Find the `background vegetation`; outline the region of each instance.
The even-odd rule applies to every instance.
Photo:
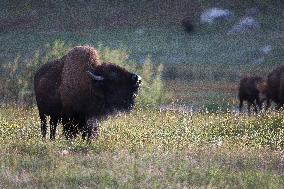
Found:
[[[273,111],[255,116],[235,113],[237,88],[240,78],[249,75],[260,75],[265,77],[268,73],[283,63],[284,53],[284,23],[283,16],[284,4],[282,0],[241,1],[206,1],[200,0],[160,1],[156,0],[126,1],[81,0],[27,1],[3,0],[0,7],[0,156],[0,188],[201,188],[284,188],[283,164],[283,113]],[[89,145],[80,140],[66,141],[61,134],[61,125],[55,142],[41,142],[40,126],[33,94],[33,76],[38,67],[46,62],[60,57],[75,45],[89,44],[98,48],[102,61],[111,61],[138,73],[143,77],[143,85],[135,111],[129,114],[122,114],[102,122],[98,139]],[[255,17],[261,24],[261,29],[250,33],[234,35],[227,35],[228,30],[236,23],[245,16],[250,8],[256,8],[258,12]],[[212,25],[200,24],[200,13],[210,7],[226,8],[234,12],[235,16],[233,20]],[[195,30],[191,33],[186,33],[179,22],[185,15],[191,18]],[[261,48],[270,44],[273,50],[265,56],[261,52]],[[263,59],[263,63],[256,63],[258,59]]]
[[[90,1],[66,1],[44,1],[40,3],[35,1],[4,1],[0,9],[0,40],[1,44],[0,51],[1,72],[3,72],[2,66],[16,61],[29,63],[37,51],[40,55],[51,52],[44,46],[61,41],[70,47],[85,44],[90,44],[103,50],[114,51],[117,57],[110,57],[113,62],[133,62],[141,64],[149,60],[155,64],[163,64],[162,78],[165,88],[171,95],[166,97],[166,101],[181,102],[198,107],[204,106],[213,107],[217,104],[225,109],[235,107],[237,83],[242,76],[257,74],[265,76],[283,62],[283,32],[284,28],[283,13],[283,2],[279,0],[271,1],[184,1],[161,2],[157,1]],[[228,30],[236,23],[245,16],[250,8],[255,8],[259,11],[255,17],[261,24],[261,29],[251,33],[235,35],[227,35]],[[226,8],[234,12],[235,18],[228,22],[210,25],[200,24],[200,15],[203,10],[212,7]],[[190,16],[195,27],[194,33],[185,33],[179,21],[186,16]],[[267,45],[271,45],[272,49],[271,53],[263,57],[260,49]],[[1,96],[8,94],[2,86],[0,92]],[[263,58],[264,62],[260,64],[255,63],[258,58]],[[5,74],[1,74],[1,82],[8,78]],[[8,95],[13,101],[17,100],[12,95]],[[12,93],[19,95],[18,90]],[[1,101],[6,103],[7,98]],[[177,89],[172,86],[179,86]],[[22,86],[18,87],[23,90]]]

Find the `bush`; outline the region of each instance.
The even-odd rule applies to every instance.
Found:
[[[3,75],[2,73],[0,79],[3,84],[0,93],[4,97],[1,103],[14,103],[27,106],[31,105],[35,103],[33,84],[33,80],[35,73],[41,65],[49,61],[62,57],[70,48],[70,46],[66,44],[62,41],[56,41],[51,44],[47,44],[44,48],[40,50],[36,50],[30,58],[24,59],[18,55],[13,62],[10,62],[2,65]]]
[[[123,50],[112,50],[108,48],[102,49],[100,45],[100,57],[102,61],[110,61],[124,67],[132,72],[138,73],[142,78],[142,87],[137,100],[137,106],[144,107],[155,106],[164,102],[167,101],[167,93],[164,89],[163,82],[161,78],[163,70],[163,64],[157,65],[152,63],[150,57],[146,58],[144,64],[139,64],[131,61],[127,58],[129,57],[127,52]]]

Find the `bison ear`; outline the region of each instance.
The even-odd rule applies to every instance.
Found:
[[[96,75],[90,71],[86,71],[87,73],[93,80],[98,81],[103,81],[104,79],[104,77]]]

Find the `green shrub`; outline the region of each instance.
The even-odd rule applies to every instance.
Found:
[[[35,73],[41,65],[47,62],[61,57],[71,48],[66,44],[62,41],[57,40],[51,44],[47,44],[41,49],[34,52],[30,58],[24,59],[18,55],[13,62],[10,62],[2,65],[3,74],[1,78],[2,86],[0,93],[4,97],[3,100],[4,103],[14,103],[24,105],[32,105],[34,102],[34,97],[33,80]]]
[[[137,105],[141,107],[150,106],[154,106],[162,103],[167,100],[167,94],[164,89],[162,78],[161,78],[163,70],[163,64],[157,65],[153,64],[150,57],[147,57],[142,65],[131,61],[128,59],[129,55],[126,51],[122,50],[112,50],[108,48],[103,49],[99,46],[100,52],[100,57],[102,61],[110,61],[124,67],[132,72],[140,74],[142,78],[142,85],[141,90],[139,94]]]

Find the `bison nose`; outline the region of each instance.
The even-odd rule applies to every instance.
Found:
[[[139,86],[141,85],[142,81],[141,77],[139,75],[133,74],[131,78],[135,83],[136,84]]]

